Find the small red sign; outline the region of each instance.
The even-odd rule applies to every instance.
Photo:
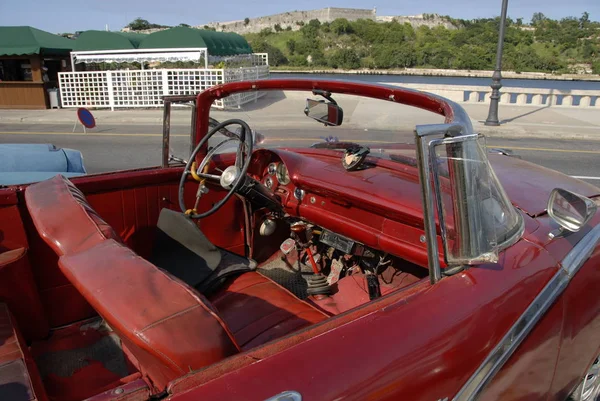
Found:
[[[77,113],[78,118],[82,125],[85,127],[90,129],[95,127],[96,125],[95,119],[91,112],[88,109],[84,108],[78,108]]]

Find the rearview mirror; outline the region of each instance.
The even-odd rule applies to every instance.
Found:
[[[328,126],[341,126],[343,119],[343,110],[337,104],[323,100],[306,99],[306,106],[304,112],[307,116]]]
[[[556,222],[563,228],[572,232],[578,232],[594,215],[597,208],[596,204],[590,199],[584,196],[559,188],[555,188],[552,192],[549,199],[547,210],[552,219]]]

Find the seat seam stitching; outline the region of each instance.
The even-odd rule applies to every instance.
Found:
[[[212,301],[210,301],[214,304],[221,302],[222,300],[227,298],[233,295],[240,294],[241,294],[241,291],[250,288],[260,285],[268,284],[272,284],[270,282],[266,281],[265,282],[255,283],[246,286],[241,288],[237,288],[235,291],[225,290],[225,292],[216,299]]]
[[[252,322],[248,325],[237,331],[236,334],[240,333],[241,332],[249,326],[255,324],[264,320],[278,313],[283,313],[285,312],[290,313],[290,312],[284,309],[278,308],[279,309],[272,312],[267,315],[260,318],[259,319]],[[266,330],[270,329],[270,328],[274,327],[274,325],[270,325]],[[286,319],[274,324],[276,325],[283,321],[288,320]]]
[[[142,336],[140,336],[141,332],[136,332],[136,337],[142,341],[155,352],[162,356],[164,358],[168,361],[177,369],[182,373],[185,373],[184,369],[174,362],[171,358],[155,347],[152,347],[150,343]]]
[[[169,320],[176,317],[186,314],[194,309],[199,307],[200,305],[197,304],[187,308],[183,310],[160,319],[152,323],[151,323],[140,330],[139,333],[143,333],[143,332]]]
[[[262,331],[244,343],[247,344],[251,342],[260,336],[265,333],[269,330],[276,326],[286,322],[297,316],[292,316],[279,322],[273,325]],[[286,333],[286,334],[290,334],[291,332],[290,333]]]

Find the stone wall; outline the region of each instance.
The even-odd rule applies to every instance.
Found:
[[[273,28],[276,24],[280,25],[283,30],[290,26],[292,30],[299,30],[303,24],[307,24],[311,19],[317,19],[321,22],[330,22],[338,18],[345,18],[351,21],[362,19],[368,19],[375,20],[376,16],[376,10],[343,8],[336,8],[330,7],[325,9],[306,11],[295,11],[256,18],[250,18],[247,25],[244,20],[221,22],[215,22],[206,24],[209,28],[214,28],[218,31],[235,32],[239,34],[254,33],[259,32],[263,29],[268,28]],[[203,28],[205,25],[200,25],[195,28]]]
[[[456,29],[456,27],[450,22],[436,14],[429,14],[429,18],[424,18],[426,17],[422,14],[414,16],[377,16],[376,19],[377,22],[387,22],[396,21],[402,24],[406,23],[410,24],[413,28],[417,28],[421,26],[427,26],[431,28],[439,26],[442,26],[448,29]]]
[[[212,22],[204,25],[200,25],[193,27],[200,29],[207,27],[216,29],[217,31],[234,32],[239,34],[256,33],[266,28],[273,28],[278,23],[284,30],[289,27],[295,31],[300,29],[304,24],[308,24],[310,20],[316,19],[322,22],[330,22],[338,18],[344,18],[350,21],[354,21],[360,19],[368,19],[380,22],[387,22],[396,21],[402,24],[408,23],[415,28],[422,26],[436,27],[437,26],[443,26],[449,29],[457,29],[450,22],[435,14],[429,14],[427,19],[424,14],[413,16],[376,16],[376,9],[361,9],[328,7],[323,9],[306,11],[294,11],[255,18],[250,18],[247,24],[242,20],[223,22]],[[136,32],[143,33],[152,33],[163,29],[158,29],[152,29]],[[122,31],[130,31],[130,28],[123,28]]]

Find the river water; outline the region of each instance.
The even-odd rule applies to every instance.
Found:
[[[378,75],[356,74],[321,74],[299,73],[279,73],[275,71],[271,71],[271,78],[292,78],[315,79],[350,80],[373,83],[397,83],[420,84],[457,85],[484,86],[489,86],[491,82],[491,78],[466,77],[446,77],[424,76],[400,75]],[[596,90],[600,93],[600,81],[574,81],[542,79],[538,80],[528,79],[502,79],[502,83],[504,87],[524,88],[534,88],[553,89],[561,91],[578,90]]]

